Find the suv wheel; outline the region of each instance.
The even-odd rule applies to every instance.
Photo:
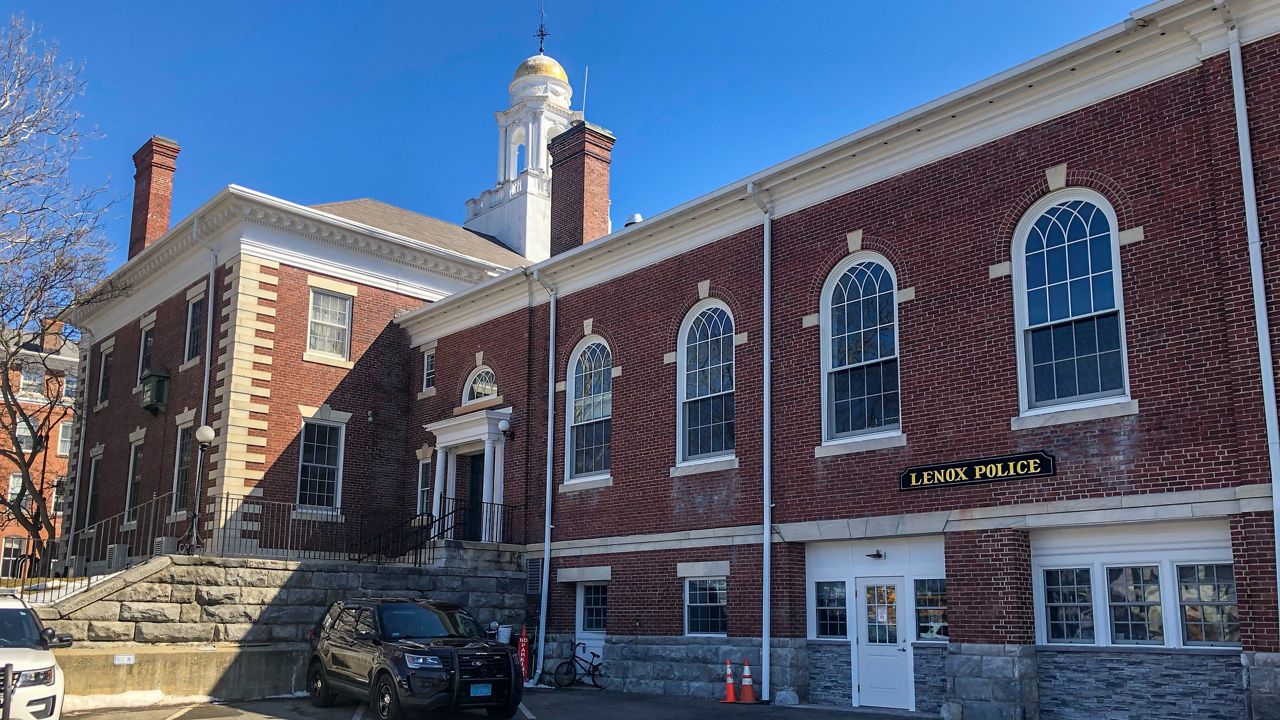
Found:
[[[403,720],[404,716],[400,704],[396,687],[390,676],[384,673],[380,675],[375,685],[372,700],[373,709],[379,720]]]
[[[307,690],[311,703],[316,707],[322,708],[331,706],[335,699],[335,695],[329,688],[323,665],[319,660],[313,660],[310,666],[307,677]]]

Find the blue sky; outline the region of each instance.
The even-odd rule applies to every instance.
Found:
[[[223,2],[8,2],[59,43],[62,56],[83,63],[88,88],[78,108],[103,137],[92,142],[75,173],[83,183],[108,183],[116,203],[105,226],[121,262],[128,233],[134,150],[153,133],[175,138],[183,145],[175,183],[175,223],[228,183],[239,184],[305,204],[369,196],[454,222],[462,222],[465,202],[495,182],[497,141],[493,112],[507,107],[506,86],[517,63],[536,51],[537,0],[496,0],[465,2]],[[649,216],[761,169],[1121,21],[1142,0],[1066,0],[881,3],[826,0],[654,0],[623,2],[547,0],[548,53],[563,63],[575,87],[574,108],[581,108],[583,68],[590,66],[588,117],[617,135],[612,176],[613,221],[618,225],[632,211]]]

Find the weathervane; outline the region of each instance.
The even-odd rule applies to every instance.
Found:
[[[545,2],[540,2],[540,23],[537,31],[535,34],[539,39],[539,54],[544,54],[544,48],[545,38],[550,35],[545,26]]]

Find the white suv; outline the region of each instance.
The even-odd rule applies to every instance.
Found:
[[[64,676],[50,649],[71,646],[71,636],[57,636],[52,628],[44,628],[35,614],[21,599],[10,596],[0,598],[0,717],[16,720],[60,720],[64,689]]]

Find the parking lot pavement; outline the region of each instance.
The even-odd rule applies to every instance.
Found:
[[[588,690],[571,689],[558,691],[538,690],[526,692],[522,712],[516,716],[517,720],[712,720],[719,719],[778,720],[882,720],[905,717],[924,718],[928,715],[868,713],[826,709],[767,706],[725,705],[706,700]],[[221,705],[208,705],[138,709],[83,711],[64,715],[71,720],[374,720],[366,705],[348,704],[326,709],[313,708],[305,697]],[[484,713],[472,712],[449,716],[460,720],[485,717]]]

